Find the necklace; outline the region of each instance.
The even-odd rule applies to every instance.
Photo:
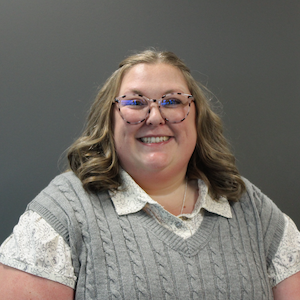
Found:
[[[186,181],[185,187],[184,196],[182,205],[180,215],[182,215],[183,210],[186,198],[187,186],[187,178]]]

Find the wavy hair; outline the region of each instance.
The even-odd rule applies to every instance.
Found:
[[[188,67],[173,52],[160,52],[152,50],[147,50],[128,57],[121,62],[118,69],[109,77],[99,92],[90,110],[84,132],[71,146],[68,151],[69,166],[82,182],[84,188],[89,192],[95,192],[103,190],[116,190],[122,183],[119,174],[120,167],[114,145],[112,120],[113,100],[118,94],[122,79],[127,70],[136,65],[142,63],[152,64],[165,63],[177,67],[182,73],[195,100],[196,112],[197,143],[188,165],[187,172],[188,179],[202,179],[208,186],[209,192],[215,200],[224,195],[230,201],[237,201],[245,189],[245,185],[236,167],[235,159],[223,134],[223,126],[220,117],[214,113],[206,96],[206,88],[194,80]]]

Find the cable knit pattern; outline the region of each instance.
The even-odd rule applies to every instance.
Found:
[[[184,238],[172,232],[143,211],[120,216],[116,212],[108,193],[88,194],[84,191],[78,178],[71,172],[59,176],[38,196],[29,204],[28,209],[37,212],[59,233],[70,247],[73,266],[77,279],[75,300],[118,299],[207,299],[272,299],[271,287],[268,282],[267,261],[272,261],[283,235],[284,216],[270,200],[258,192],[256,188],[246,181],[247,189],[240,202],[235,203],[231,206],[232,218],[205,211],[201,225],[191,237]]]
[[[81,213],[84,209],[84,205],[85,203],[78,201],[79,197],[76,191],[70,183],[70,182],[66,185],[64,180],[56,180],[55,183],[60,192],[64,195],[63,196],[69,200],[69,203],[72,207],[76,220],[81,232],[82,238],[82,245],[86,250],[89,254],[87,257],[88,261],[93,259],[91,246],[90,239],[90,233],[89,224],[86,220],[86,216]],[[86,270],[86,277],[90,280],[86,286],[85,293],[88,297],[93,298],[97,296],[92,286],[96,284],[92,275],[93,269],[91,268]]]
[[[98,213],[97,207],[94,206],[96,214],[98,227],[99,227],[104,252],[106,256],[105,259],[105,263],[107,267],[107,275],[109,280],[108,284],[111,295],[111,299],[122,299],[120,292],[121,290],[119,278],[119,272],[118,268],[119,264],[116,255],[115,247],[109,226],[108,221],[105,215]],[[99,201],[100,205],[102,203]]]
[[[257,228],[256,222],[260,222],[259,221],[252,217],[255,216],[255,211],[254,213],[253,208],[250,202],[241,202],[241,206],[244,214],[248,233],[247,235],[250,239],[250,243],[253,254],[253,260],[256,265],[256,269],[258,273],[259,277],[259,280],[262,286],[262,294],[260,295],[263,299],[267,299],[266,290],[267,292],[266,283],[266,279],[263,273],[261,268],[264,264],[264,263],[256,250],[259,246],[258,245],[258,241],[259,237],[256,234],[256,226]],[[265,268],[266,270],[266,265]]]
[[[82,246],[88,254],[86,258],[88,264],[88,260],[93,261],[93,256],[92,252],[90,239],[91,239],[90,235],[90,231],[89,222],[86,222],[87,219],[85,215],[81,213],[84,209],[84,202],[79,201],[79,196],[73,187],[68,181],[68,185],[66,185],[64,180],[56,182],[59,189],[63,194],[69,201],[69,202],[72,207],[74,214],[76,218],[77,224],[80,229],[82,238]],[[96,296],[95,290],[92,288],[96,283],[94,278],[92,275],[94,272],[94,267],[86,270],[85,277],[89,279],[87,282],[86,287],[84,292],[87,297],[91,298],[95,298]]]
[[[198,269],[194,267],[198,265],[196,259],[197,256],[193,257],[187,257],[182,255],[181,257],[184,262],[185,271],[189,279],[189,281],[190,299],[202,299],[202,296],[201,289],[203,289],[203,284],[200,279],[202,278],[199,274],[199,269]]]
[[[122,228],[125,241],[129,254],[131,262],[132,267],[132,271],[134,278],[135,287],[137,292],[137,299],[149,299],[149,293],[148,295],[149,287],[149,283],[145,277],[146,271],[144,263],[142,258],[141,251],[139,246],[136,242],[135,236],[127,217],[123,215],[120,219],[120,225]]]
[[[241,224],[238,223],[232,220],[229,220],[229,225],[231,245],[232,245],[234,258],[236,263],[238,267],[239,279],[239,283],[241,287],[241,299],[245,299],[252,300],[250,296],[253,289],[253,282],[246,277],[250,273],[249,266],[249,262],[247,261],[247,257],[245,257],[245,249],[242,240]],[[235,215],[234,220],[237,219]]]
[[[202,259],[202,257],[199,257],[199,253],[195,258],[195,263],[197,267],[199,276],[199,282],[200,282],[198,286],[197,285],[198,291],[193,292],[193,294],[195,293],[200,296],[198,298],[194,297],[192,298],[196,300],[199,299],[207,299],[204,284],[204,280],[202,279],[206,276],[205,275],[202,268],[201,269],[200,259]]]
[[[154,254],[154,255],[160,278],[161,286],[164,293],[164,299],[169,300],[178,298],[174,296],[174,288],[171,276],[171,273],[168,265],[168,261],[166,256],[165,247],[162,243],[153,243],[150,238],[148,233],[148,239],[151,249]]]
[[[217,243],[211,242],[208,245],[209,256],[212,263],[212,269],[214,273],[215,288],[216,288],[217,295],[217,299],[230,299],[227,295],[227,289],[228,285],[226,281],[228,278],[228,276],[226,276],[223,262],[222,255],[221,243]],[[215,232],[216,235],[219,232]],[[214,241],[214,239],[211,240]]]

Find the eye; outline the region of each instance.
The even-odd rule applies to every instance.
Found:
[[[146,105],[147,107],[147,103],[144,99],[136,98],[134,99],[124,99],[120,100],[122,106],[124,107],[136,109],[140,109],[145,107]]]
[[[161,104],[161,106],[166,107],[175,107],[181,105],[182,105],[182,101],[179,99],[175,97],[170,98],[162,99]]]

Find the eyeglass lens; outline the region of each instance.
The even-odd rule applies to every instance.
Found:
[[[190,104],[193,99],[192,95],[177,93],[172,93],[164,96],[160,99],[157,100],[162,117],[166,120],[172,123],[177,123],[183,121],[187,117],[190,108]],[[116,99],[120,113],[123,119],[127,122],[131,124],[137,124],[145,120],[149,113],[149,102],[154,101],[140,95],[134,94],[129,94],[116,98]]]

